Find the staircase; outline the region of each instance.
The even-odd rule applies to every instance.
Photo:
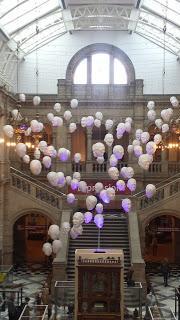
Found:
[[[125,271],[126,272],[130,265],[130,251],[129,247],[128,226],[128,222],[127,218],[120,214],[106,214],[104,220],[104,226],[100,233],[100,248],[118,248],[123,249],[124,253]],[[83,224],[83,234],[74,240],[70,238],[69,246],[68,261],[68,265],[67,270],[68,280],[74,280],[74,276],[75,266],[74,268],[75,260],[75,250],[78,249],[98,248],[98,229],[94,223],[89,224]]]
[[[18,189],[18,192],[22,193],[30,198],[33,202],[36,201],[40,204],[40,202],[42,206],[43,204],[51,208],[59,209],[61,208],[62,198],[66,195],[59,191],[54,188],[53,188],[42,182],[35,179],[29,175],[27,175],[20,171],[12,167],[10,169],[10,185],[12,189],[16,189],[16,192]]]
[[[137,199],[137,210],[140,211],[146,210],[147,213],[147,208],[149,208],[153,206],[162,206],[163,201],[171,200],[169,199],[174,199],[175,196],[179,198],[180,188],[180,173],[179,173],[174,176],[170,177],[170,178],[163,181],[157,185],[156,186],[156,192],[154,196],[152,198],[148,199],[144,193],[144,191],[134,195],[135,196],[132,197]]]

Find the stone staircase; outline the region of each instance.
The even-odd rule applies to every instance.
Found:
[[[65,195],[60,191],[42,182],[37,179],[34,179],[32,176],[24,174],[24,173],[12,167],[10,167],[10,185],[12,189],[16,189],[16,192],[18,189],[18,192],[22,193],[30,198],[33,202],[36,201],[42,205],[57,209],[61,209],[62,199]]]
[[[105,214],[104,225],[103,229],[100,232],[100,248],[119,248],[123,249],[124,253],[125,267],[125,273],[130,265],[130,253],[128,231],[128,221],[126,217],[120,214]],[[75,250],[77,249],[94,248],[98,248],[98,229],[94,223],[88,224],[83,224],[83,234],[75,240],[71,239],[69,241],[68,264],[67,270],[68,280],[74,280],[74,276]]]

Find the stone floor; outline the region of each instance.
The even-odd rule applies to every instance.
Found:
[[[170,307],[174,313],[175,309],[175,288],[180,285],[180,268],[177,267],[172,270],[169,280],[168,278],[168,286],[164,288],[163,282],[163,278],[158,268],[153,269],[149,270],[148,276],[152,285],[153,290],[155,294],[157,305],[160,307],[165,307],[164,310],[168,312],[168,310]],[[27,296],[31,299],[32,305],[34,302],[34,298],[36,293],[41,290],[44,282],[47,278],[50,271],[45,268],[40,268],[39,270],[29,269],[25,267],[14,271],[13,278],[13,282],[17,285],[21,284],[23,287],[23,298]],[[7,310],[0,313],[0,320],[7,320],[8,318],[7,314]],[[143,316],[145,312],[145,307],[143,307]]]

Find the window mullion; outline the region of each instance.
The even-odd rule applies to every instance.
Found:
[[[92,55],[88,55],[87,58],[87,84],[91,84],[92,82]]]
[[[114,82],[114,58],[111,54],[110,56],[109,69],[109,84],[113,84]]]

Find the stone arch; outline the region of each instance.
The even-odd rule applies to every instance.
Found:
[[[100,52],[108,53],[119,59],[123,64],[126,70],[127,74],[127,83],[128,85],[135,81],[135,70],[132,62],[125,52],[123,51],[119,48],[113,45],[108,44],[104,43],[96,43],[87,46],[79,50],[71,59],[68,65],[66,72],[66,81],[70,83],[73,83],[73,76],[76,68],[80,62],[82,60],[87,57],[91,54],[95,53]]]

